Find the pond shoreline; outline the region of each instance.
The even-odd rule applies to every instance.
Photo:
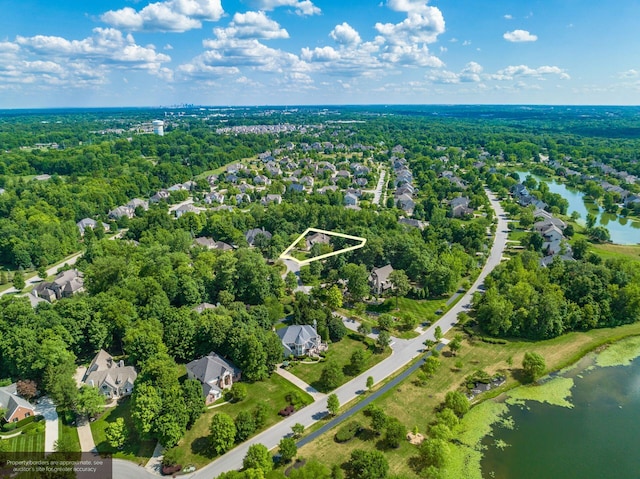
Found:
[[[569,364],[542,377],[536,385],[513,384],[508,390],[503,390],[499,394],[482,398],[463,419],[455,435],[452,458],[454,462],[444,477],[451,478],[463,477],[471,479],[480,479],[491,476],[484,473],[483,461],[489,442],[493,438],[496,428],[512,429],[517,426],[510,414],[511,408],[519,406],[528,410],[527,402],[532,401],[536,404],[546,403],[552,407],[573,408],[572,393],[575,378],[581,378],[587,372],[602,368],[629,365],[635,358],[640,357],[640,335],[632,334],[594,347]],[[493,447],[501,450],[509,446],[504,441],[494,439]],[[600,356],[604,356],[602,361],[598,361]]]

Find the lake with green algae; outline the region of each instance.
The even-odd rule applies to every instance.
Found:
[[[494,425],[492,435],[483,438],[482,476],[486,478],[509,479],[640,479],[640,357],[640,338],[633,338],[618,343],[599,355],[591,355],[583,360],[574,368],[560,374],[550,380],[549,391],[566,390],[546,403],[539,400],[547,394],[540,394],[532,399],[516,392],[506,400],[508,411],[503,413],[503,418],[508,417],[507,426]],[[573,383],[568,392],[566,380]],[[563,393],[567,396],[557,400]]]

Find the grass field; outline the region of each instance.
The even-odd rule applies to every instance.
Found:
[[[356,349],[363,349],[369,352],[366,368],[367,370],[388,356],[391,353],[388,347],[384,353],[375,353],[375,345],[373,340],[367,339],[366,344],[361,341],[362,336],[356,333],[350,332],[339,342],[330,344],[326,357],[327,360],[335,360],[343,369],[345,376],[341,384],[345,383],[353,377],[350,370],[349,365],[351,356]],[[305,364],[299,363],[292,366],[290,371],[311,386],[320,391],[327,392],[319,381],[323,369],[326,362],[320,362],[313,364]]]
[[[269,408],[269,415],[264,428],[268,428],[282,419],[277,413],[288,404],[286,397],[290,392],[296,391],[307,405],[314,401],[311,396],[277,374],[273,374],[268,380],[254,383],[245,383],[248,393],[246,399],[236,404],[226,404],[222,406],[207,410],[196,422],[190,430],[186,432],[185,436],[180,442],[178,446],[179,453],[178,462],[183,465],[192,464],[201,467],[212,461],[213,456],[208,450],[209,425],[214,414],[222,412],[228,414],[235,419],[238,413],[243,410],[252,411],[259,402],[265,402]]]
[[[7,442],[9,445],[8,452],[15,452],[44,453],[45,429],[43,420],[37,427],[25,433],[9,439],[2,439]]]
[[[66,412],[60,412],[59,415],[58,427],[59,431],[59,439],[62,440],[69,450],[63,452],[80,452],[81,450],[77,429],[75,426],[71,425],[71,421],[73,421],[73,414]]]
[[[520,384],[521,372],[520,365],[525,351],[536,351],[544,357],[549,371],[559,370],[574,363],[588,352],[608,343],[630,336],[640,335],[640,323],[612,329],[598,329],[583,333],[570,333],[555,339],[540,342],[512,341],[504,345],[493,345],[478,341],[470,342],[466,339],[457,357],[440,356],[441,366],[425,387],[414,384],[415,373],[395,389],[375,401],[389,415],[397,418],[410,430],[416,425],[423,434],[434,419],[434,410],[443,400],[447,391],[456,390],[463,382],[465,377],[480,368],[491,374],[503,370],[508,376],[506,384],[477,398],[482,400],[492,397]],[[308,458],[315,457],[329,465],[345,463],[354,449],[374,450],[381,447],[376,438],[371,439],[371,434],[363,434],[364,440],[357,438],[338,447],[333,438],[335,429],[300,449],[299,456]],[[418,477],[409,465],[411,457],[416,456],[416,448],[404,443],[399,449],[386,451],[391,474],[403,474],[409,477]],[[359,412],[353,418],[368,428],[370,420]],[[458,360],[462,360],[462,366],[459,370],[453,364]],[[452,330],[448,336],[457,333]]]
[[[103,415],[98,419],[91,423],[91,429],[94,441],[99,452],[112,453],[115,457],[132,461],[141,464],[145,464],[151,456],[155,447],[155,441],[142,441],[138,436],[133,425],[130,413],[131,403],[130,398],[125,398],[115,407],[107,409]],[[121,417],[124,419],[129,435],[123,449],[118,451],[107,442],[105,430],[110,423],[114,422]]]

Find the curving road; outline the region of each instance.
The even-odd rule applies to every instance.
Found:
[[[474,293],[478,291],[487,275],[500,263],[506,244],[508,227],[505,213],[496,197],[490,191],[486,190],[498,222],[493,245],[484,267],[473,285],[451,309],[443,314],[441,318],[419,336],[410,340],[394,338],[392,355],[334,391],[337,395],[341,404],[345,404],[355,398],[366,390],[366,378],[371,375],[376,383],[388,377],[405,366],[424,351],[423,342],[427,339],[435,340],[434,331],[439,325],[444,334],[456,324],[458,314],[466,310],[470,304]],[[291,434],[291,428],[296,422],[308,427],[324,417],[327,413],[327,399],[323,398],[306,407],[235,448],[198,471],[184,476],[185,478],[202,479],[209,479],[227,471],[240,469],[248,448],[253,444],[260,443],[271,449],[276,448],[281,438]],[[122,460],[114,460],[113,470],[115,479],[137,479],[157,477],[140,467]]]

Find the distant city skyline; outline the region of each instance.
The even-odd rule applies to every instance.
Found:
[[[636,26],[640,17],[640,0],[619,0],[613,4],[592,0],[554,0],[483,2],[475,0],[346,0],[163,0],[149,3],[145,0],[111,0],[96,2],[25,0],[20,2],[0,0],[3,13],[0,25],[0,108],[147,106],[179,104],[222,105],[417,104],[515,104],[640,105],[640,35]]]

